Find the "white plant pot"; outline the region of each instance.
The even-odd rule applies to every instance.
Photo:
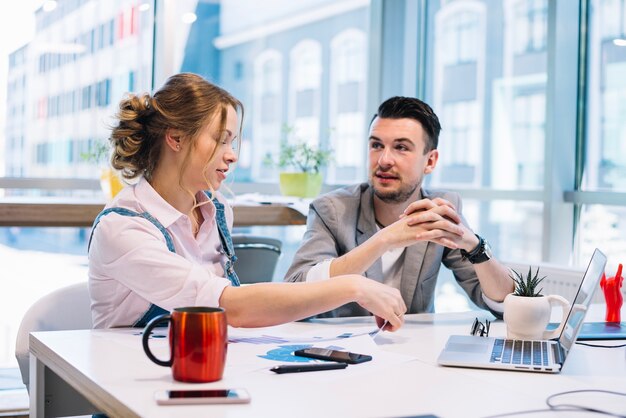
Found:
[[[538,339],[551,339],[559,336],[569,311],[569,301],[558,295],[554,295],[533,297],[517,296],[513,294],[508,294],[504,301],[504,320],[507,326],[507,338],[512,339],[537,340]],[[562,320],[558,328],[551,331],[545,330],[550,320],[553,305],[560,305],[563,310]]]

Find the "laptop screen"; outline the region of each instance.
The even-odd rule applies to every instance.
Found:
[[[582,325],[585,316],[604,270],[607,261],[606,256],[597,248],[594,252],[578,290],[564,327],[559,338],[559,342],[564,350],[566,355],[574,343]]]

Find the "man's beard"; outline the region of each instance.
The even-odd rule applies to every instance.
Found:
[[[403,203],[407,201],[414,193],[419,186],[419,183],[404,186],[397,190],[393,191],[386,191],[378,190],[373,184],[370,180],[370,186],[373,190],[376,197],[377,197],[382,201],[386,203]]]

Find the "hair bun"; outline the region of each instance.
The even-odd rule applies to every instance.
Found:
[[[120,102],[120,111],[127,112],[134,112],[138,117],[142,116],[146,113],[151,111],[154,109],[153,102],[154,99],[147,93],[139,95],[134,94],[130,93],[126,98]]]
[[[232,107],[243,116],[243,107],[241,102],[219,87],[207,81],[199,75],[188,73],[182,73],[170,77],[163,87],[151,95],[146,93],[140,94],[128,94],[120,101],[118,112],[115,116],[118,125],[112,127],[110,140],[113,147],[111,163],[114,168],[122,172],[123,177],[130,179],[143,174],[147,179],[151,178],[159,161],[164,142],[164,136],[169,128],[180,132],[184,141],[194,145],[200,133],[210,121],[217,120],[220,124],[220,130],[224,129],[228,107]],[[186,147],[187,151],[193,147]]]

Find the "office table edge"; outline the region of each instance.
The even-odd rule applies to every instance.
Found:
[[[51,350],[37,338],[36,333],[31,333],[29,337],[29,350],[31,355],[56,374],[65,382],[80,394],[95,407],[101,411],[112,416],[141,417],[136,412],[130,409],[123,403],[96,384],[72,365],[63,360],[58,354]],[[36,384],[36,382],[30,381],[31,385]],[[38,377],[45,379],[45,375]],[[32,386],[31,387],[31,397],[32,395]]]
[[[40,364],[45,364],[52,371],[57,374],[72,387],[95,406],[102,410],[111,414],[126,416],[137,416],[138,412],[133,412],[130,407],[110,399],[107,391],[89,379],[85,373],[79,372],[80,364],[75,367],[71,363],[59,357],[56,353],[48,348],[46,336],[42,335],[40,342],[36,334],[30,338],[34,341],[31,344],[31,351],[35,357],[42,359]],[[447,315],[441,325],[448,324],[455,327],[461,317],[469,319],[477,314],[477,311],[467,311],[469,312],[457,313]],[[415,325],[429,324],[432,325],[439,325],[438,318],[431,317],[431,314],[418,314],[424,316],[419,318],[420,320],[415,321]],[[419,363],[427,363],[437,369],[447,369],[462,370],[465,368],[450,368],[438,366],[431,362],[425,362],[424,359],[417,359]],[[79,392],[73,385],[84,385],[83,390]],[[320,319],[319,325],[327,323],[329,319]],[[53,343],[54,346],[54,341],[60,341],[54,338]],[[318,319],[313,322],[318,323]],[[426,328],[436,328],[430,326]],[[467,375],[463,371],[462,375]],[[446,331],[445,334],[451,334]]]

